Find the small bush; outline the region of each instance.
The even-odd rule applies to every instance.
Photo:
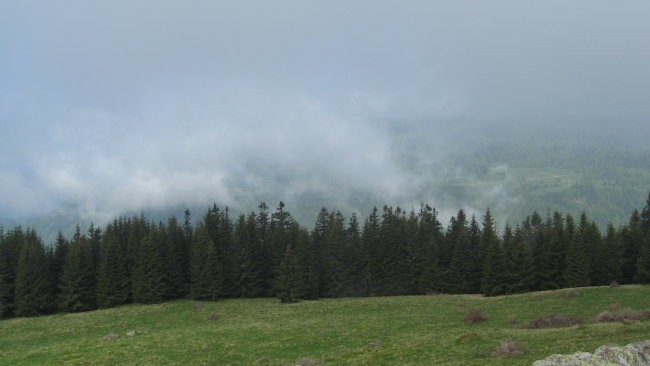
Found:
[[[540,317],[527,324],[524,328],[527,329],[535,329],[552,328],[575,325],[583,323],[582,319],[574,316],[564,316],[554,314]]]
[[[619,304],[621,303],[612,303],[607,306],[607,310],[614,311],[619,309],[621,305]]]
[[[306,358],[305,358],[298,360],[296,363],[297,366],[316,366],[320,365],[320,362],[317,360]]]
[[[463,320],[465,323],[472,324],[484,321],[488,319],[488,317],[481,311],[477,309],[472,309],[464,316]]]
[[[523,347],[520,343],[511,341],[502,342],[493,352],[493,355],[497,357],[505,357],[518,356],[523,354]]]
[[[636,311],[628,309],[624,309],[616,312],[614,312],[607,310],[600,313],[595,316],[594,319],[595,322],[613,322],[620,321],[624,322],[629,321],[637,321],[644,320],[650,318],[650,308],[642,311]]]
[[[620,284],[615,280],[611,282],[609,286],[614,288],[619,287],[620,287]]]
[[[575,289],[571,289],[567,291],[564,296],[567,299],[569,299],[577,297],[579,294]]]
[[[218,319],[219,315],[215,312],[211,312],[207,317],[208,320],[214,320]]]

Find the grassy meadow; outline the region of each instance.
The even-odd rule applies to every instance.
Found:
[[[554,353],[592,352],[602,344],[624,344],[650,338],[650,320],[594,324],[593,317],[605,309],[616,307],[638,310],[650,308],[650,286],[630,286],[585,288],[575,289],[575,296],[565,296],[569,289],[489,298],[473,295],[447,295],[330,299],[283,304],[274,299],[235,299],[216,302],[177,301],[153,305],[131,305],[92,312],[0,320],[0,365],[62,364],[113,365],[119,364],[150,365],[172,364],[187,365],[285,365],[308,364],[331,365],[378,365],[525,365]],[[584,324],[558,328],[524,329],[525,325],[538,317],[551,314],[580,317]],[[521,348],[519,354],[506,357],[495,355],[494,350],[504,341],[516,342]],[[471,309],[479,309],[489,319],[473,324],[464,323],[463,318]]]

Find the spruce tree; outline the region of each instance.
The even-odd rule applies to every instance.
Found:
[[[567,287],[577,287],[588,286],[590,282],[589,271],[589,262],[585,245],[581,234],[579,233],[583,230],[579,230],[574,233],[569,245],[566,261],[566,265],[564,275],[564,282]]]
[[[34,316],[44,314],[51,308],[52,300],[51,295],[52,291],[50,287],[51,283],[49,276],[49,270],[45,255],[45,251],[41,240],[33,230],[28,230],[25,234],[25,238],[19,255],[15,286],[15,312],[17,316]]]
[[[15,283],[18,266],[18,259],[24,240],[24,233],[21,227],[17,226],[0,237],[0,318],[13,316],[15,309]]]
[[[490,247],[488,248],[484,266],[483,267],[483,273],[481,285],[481,290],[485,295],[490,296],[502,295],[508,292],[508,283],[509,277],[507,265],[504,254],[498,239],[491,239],[489,242]]]
[[[95,268],[92,265],[92,256],[91,249],[85,237],[75,236],[71,244],[64,264],[59,282],[59,291],[57,301],[60,310],[68,312],[75,312],[91,310],[96,308]]]
[[[469,279],[467,278],[469,271],[468,264],[472,262],[474,256],[470,249],[470,245],[469,236],[465,212],[461,209],[453,220],[450,220],[450,224],[447,233],[446,239],[449,243],[448,245],[453,248],[451,260],[445,276],[444,290],[451,293],[467,293]]]
[[[361,283],[362,293],[366,296],[374,296],[379,295],[381,289],[381,285],[383,274],[381,246],[381,241],[379,225],[378,209],[374,207],[364,224],[361,241],[362,248],[361,251]]]
[[[196,229],[195,236],[191,250],[190,271],[190,288],[189,296],[194,299],[199,300],[216,300],[222,296],[224,283],[223,268],[217,256],[217,251],[211,237],[205,224],[201,222]]]
[[[133,270],[133,296],[135,302],[146,304],[151,303],[157,303],[163,301],[169,292],[168,285],[167,271],[164,251],[164,229],[161,224],[158,228],[153,228],[142,238],[138,248],[137,256]]]
[[[112,307],[126,303],[130,300],[131,292],[131,279],[130,262],[129,255],[133,253],[128,249],[127,240],[128,223],[124,219],[120,219],[107,226],[105,233],[102,238],[102,254],[100,260],[100,265],[97,283],[97,297],[99,307],[104,308]]]
[[[284,251],[278,270],[277,281],[275,286],[277,298],[284,303],[290,303],[295,302],[303,298],[304,294],[304,277],[301,268],[291,247],[291,244],[288,244]]]

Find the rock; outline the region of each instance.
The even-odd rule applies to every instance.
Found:
[[[134,330],[131,330],[127,331],[126,335],[129,337],[132,337],[136,335],[136,331]]]
[[[118,339],[119,337],[119,335],[114,333],[110,333],[106,335],[101,339],[104,340],[109,341]]]
[[[374,348],[378,348],[383,346],[383,343],[379,341],[373,341],[369,343],[368,346]]]
[[[535,361],[532,366],[605,366],[610,365],[633,366],[650,365],[650,340],[627,344],[629,345],[623,347],[601,346],[592,354],[585,352],[579,352],[569,355],[552,355],[543,360]]]

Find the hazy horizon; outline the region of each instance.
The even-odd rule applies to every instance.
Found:
[[[401,205],[441,201],[437,190],[422,187],[438,184],[438,163],[484,139],[545,139],[552,143],[612,144],[621,148],[645,148],[644,138],[650,134],[650,46],[649,1],[526,2],[432,1],[279,2],[141,1],[68,1],[3,1],[0,8],[0,217],[19,218],[56,212],[63,207],[75,207],[84,219],[101,222],[125,212],[154,210],[181,205],[240,204],[251,206],[261,197],[273,208],[277,200],[295,201],[312,196],[335,209],[347,209],[366,195]],[[509,192],[494,191],[495,199],[507,201]]]

